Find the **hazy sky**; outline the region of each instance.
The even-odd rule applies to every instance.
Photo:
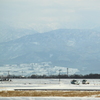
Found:
[[[0,24],[6,24],[15,28],[25,28],[34,29],[40,32],[42,32],[56,29],[63,28],[87,28],[92,29],[90,28],[100,27],[100,0],[0,0]]]

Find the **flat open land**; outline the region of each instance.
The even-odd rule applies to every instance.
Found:
[[[91,97],[100,98],[100,80],[98,79],[86,79],[88,80],[90,84],[82,84],[82,79],[76,79],[81,83],[78,85],[72,84],[70,83],[72,79],[61,79],[59,82],[59,79],[12,79],[12,81],[6,81],[6,82],[4,81],[0,82],[0,97]]]

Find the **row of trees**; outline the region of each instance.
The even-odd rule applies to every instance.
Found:
[[[36,78],[34,79],[41,78],[46,78],[44,79],[49,78],[60,78],[64,79],[71,78],[81,78],[79,79],[84,78],[95,79],[93,78],[99,79],[100,78],[100,74],[94,74],[80,75],[76,74],[72,75],[68,75],[70,76],[63,74],[65,75],[59,75],[61,74],[57,75],[48,75],[50,76],[44,75],[36,75],[26,76],[22,76],[10,75],[6,77],[13,78]]]
[[[95,78],[99,79],[100,78],[100,74],[93,74],[81,75],[75,74],[73,75],[68,75],[70,76],[66,75],[52,75],[48,76],[44,75],[40,76],[42,75],[32,75],[28,78],[92,78],[90,79]]]

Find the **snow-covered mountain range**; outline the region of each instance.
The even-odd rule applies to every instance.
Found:
[[[21,36],[15,39],[8,41],[2,41],[0,44],[0,66],[11,65],[11,66],[15,64],[26,64],[35,63],[50,62],[52,63],[51,70],[52,68],[52,66],[58,66],[67,68],[71,68],[79,70],[80,73],[98,73],[100,69],[99,64],[100,66],[100,32],[95,30],[91,30],[75,29],[57,29],[59,30],[54,30],[49,32],[41,33],[35,33],[35,35],[33,31],[33,34],[29,32],[31,34],[27,34],[23,36]],[[52,70],[51,74],[53,72]]]

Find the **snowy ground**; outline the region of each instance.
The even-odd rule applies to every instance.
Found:
[[[42,90],[49,89],[53,89],[51,90],[56,89],[62,90],[64,89],[69,90],[67,89],[71,90],[69,89],[75,90],[79,89],[79,90],[83,89],[82,90],[90,89],[88,90],[99,90],[100,92],[100,80],[98,79],[86,79],[91,83],[89,84],[82,84],[82,79],[77,79],[80,83],[80,85],[76,85],[70,84],[70,83],[72,79],[60,79],[60,81],[59,83],[59,79],[12,79],[12,81],[0,82],[0,91],[4,91],[18,89],[38,89]],[[10,97],[12,98],[6,97],[0,97],[0,100],[24,100],[22,99],[27,100],[100,100],[100,98],[89,97],[85,97],[81,98],[82,97],[61,97],[63,98],[59,97],[61,98],[57,97],[41,97],[43,98],[37,97]]]
[[[82,79],[78,79],[78,80],[80,83],[80,85],[74,85],[70,83],[72,79],[60,79],[60,81],[59,83],[59,79],[12,79],[12,80],[10,83],[9,81],[3,82],[5,81],[1,82],[0,83],[0,88],[1,92],[3,90],[7,90],[22,89],[85,89],[94,90],[92,89],[96,90],[100,90],[100,80],[98,79],[86,79],[91,83],[89,84],[82,84]]]
[[[3,97],[1,98],[0,99],[1,100],[100,100],[99,98],[93,98],[89,97],[91,98],[83,97]]]

